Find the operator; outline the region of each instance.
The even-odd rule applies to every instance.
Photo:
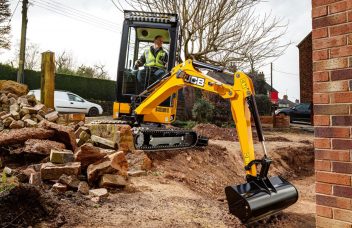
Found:
[[[161,35],[157,35],[154,39],[154,44],[145,50],[138,60],[136,60],[135,65],[135,69],[144,65],[145,67],[144,69],[139,71],[137,77],[137,82],[138,80],[137,87],[138,93],[142,92],[148,86],[153,83],[166,73],[166,65],[168,60],[168,56],[167,52],[163,49],[162,45],[164,41],[163,37]]]

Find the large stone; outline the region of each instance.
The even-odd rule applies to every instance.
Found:
[[[16,120],[12,121],[9,127],[11,128],[9,129],[19,129],[24,128],[25,125],[23,121],[19,120]]]
[[[9,117],[11,117],[11,115],[12,114],[9,113],[5,114],[1,116],[1,120],[4,120],[8,118]]]
[[[69,162],[73,162],[74,160],[73,152],[69,150],[61,150],[51,149],[50,156],[50,162],[57,164],[64,164]]]
[[[19,112],[20,108],[18,104],[16,103],[11,105],[10,106],[10,112],[14,111],[15,112]]]
[[[88,183],[85,181],[81,181],[78,186],[78,192],[79,192],[84,195],[88,195],[89,193],[90,188],[89,187]]]
[[[7,96],[4,94],[3,93],[0,97],[0,103],[5,104],[9,104],[9,100]]]
[[[37,112],[42,111],[46,112],[47,110],[46,106],[43,104],[38,104],[33,107],[36,111]]]
[[[45,119],[49,120],[48,121],[52,122],[56,121],[59,117],[58,112],[56,111],[49,113],[45,115]]]
[[[106,188],[101,188],[97,189],[93,189],[89,190],[89,194],[90,194],[96,197],[103,197],[108,196],[108,192]]]
[[[128,164],[125,156],[123,151],[120,151],[113,154],[106,156],[101,160],[95,163],[88,166],[87,173],[88,183],[92,184],[98,180],[102,175],[107,174],[119,174],[123,176],[127,176],[128,166]]]
[[[91,135],[96,135],[103,138],[108,139],[114,142],[118,143],[118,148],[126,153],[135,150],[132,132],[130,126],[125,124],[118,124],[106,123],[108,124],[100,123],[94,123],[93,121],[93,123],[86,125],[91,131]]]
[[[22,107],[29,105],[28,99],[25,97],[20,97],[17,99],[17,103]]]
[[[130,153],[127,154],[126,157],[128,161],[129,166],[129,170],[145,170],[147,171],[151,169],[152,167],[152,162],[150,158],[141,150],[135,150],[134,152]]]
[[[37,112],[37,110],[35,108],[31,107],[23,107],[21,110],[23,114],[36,114]]]
[[[62,175],[61,175],[59,179],[59,183],[60,183],[64,184],[68,186],[68,188],[72,189],[77,190],[80,183],[80,180],[78,180],[77,176],[72,176],[74,175],[69,176],[64,174]]]
[[[77,161],[81,162],[82,168],[83,169],[85,169],[89,165],[94,163],[100,160],[105,157],[108,153],[103,149],[96,147],[89,143],[83,145],[79,148],[77,150],[75,153],[74,158],[75,156],[75,161]]]
[[[28,153],[35,154],[50,155],[51,149],[54,149],[61,150],[66,148],[64,144],[54,141],[46,140],[34,139],[30,139],[26,141],[24,147],[11,151],[11,154],[13,154]]]
[[[26,119],[24,120],[26,127],[36,127],[37,126],[37,122],[33,121],[35,120],[28,119]]]
[[[81,166],[80,162],[75,162],[64,164],[54,164],[50,162],[42,164],[41,171],[41,178],[44,180],[57,180],[61,177],[60,176],[64,174],[69,175],[78,175],[80,172]]]
[[[15,121],[11,116],[9,117],[7,117],[7,118],[3,120],[3,123],[5,127],[9,127],[13,121]]]
[[[20,114],[16,111],[10,111],[11,116],[16,120],[20,120]]]
[[[8,80],[0,80],[0,90],[5,91],[7,91],[15,94],[19,96],[26,95],[28,92],[28,86],[23,84],[18,83],[14,81]]]
[[[127,184],[126,177],[120,176],[121,175],[111,174],[104,174],[101,178],[100,180],[99,187],[104,188],[125,187],[124,186],[128,185]]]
[[[38,114],[37,113],[36,118],[38,121],[41,121],[45,118],[40,115]]]
[[[29,114],[25,114],[27,115],[22,116],[21,120],[23,120],[23,121],[27,119],[31,119],[31,115]]]
[[[55,134],[54,136],[55,140],[61,142],[65,144],[67,149],[69,149],[73,151],[75,151],[77,147],[77,143],[76,142],[74,133],[72,128],[66,126],[62,126],[48,121],[43,120],[39,125],[39,127],[41,127],[45,129],[55,130]]]
[[[92,135],[91,138],[94,143],[94,145],[98,146],[102,148],[109,149],[117,149],[117,143],[113,141],[106,139],[103,138],[95,135]]]

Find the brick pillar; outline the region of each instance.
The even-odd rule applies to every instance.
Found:
[[[313,42],[313,92],[315,137],[314,141],[315,151],[316,189],[316,201],[317,227],[351,227],[352,223],[352,189],[351,185],[352,163],[351,157],[352,147],[352,136],[351,132],[352,120],[352,8],[352,0],[312,0],[312,6],[313,28],[312,34]]]

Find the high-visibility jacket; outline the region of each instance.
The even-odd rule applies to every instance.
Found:
[[[144,53],[146,62],[145,61],[145,66],[151,67],[155,67],[165,69],[165,60],[166,52],[162,49],[159,51],[158,51],[156,56],[155,57],[152,51],[150,46],[150,48],[144,51],[146,52]]]

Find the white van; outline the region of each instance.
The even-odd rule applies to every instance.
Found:
[[[84,113],[88,115],[89,116],[95,116],[100,115],[104,112],[101,106],[97,104],[90,102],[71,92],[65,91],[55,91],[54,96],[54,106],[56,111],[63,113]],[[41,95],[39,88],[38,90],[30,90],[28,94],[33,95],[37,98],[36,99],[40,101]]]

